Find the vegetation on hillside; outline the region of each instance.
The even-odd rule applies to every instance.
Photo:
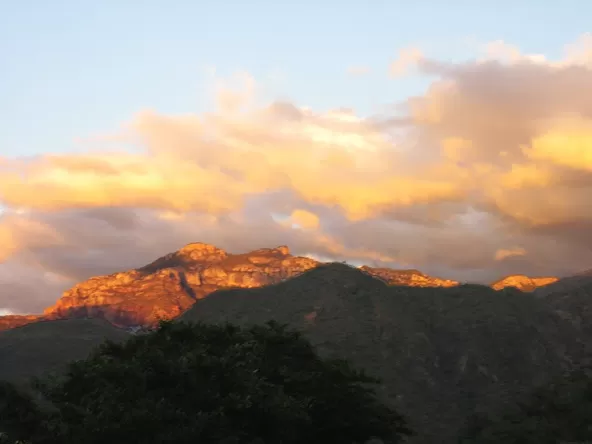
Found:
[[[471,418],[469,426],[459,441],[462,444],[547,444],[592,442],[592,377],[588,371],[579,370],[535,390],[523,401],[496,416],[488,415],[477,415]]]
[[[23,422],[30,425],[17,431],[37,433],[36,444],[68,441],[55,441],[56,430],[84,436],[82,428],[103,427],[97,435],[112,441],[109,430],[120,419],[150,423],[146,430],[157,425],[149,411],[176,425],[173,440],[188,430],[185,421],[197,417],[193,401],[210,402],[210,411],[223,400],[212,392],[204,398],[193,398],[187,408],[181,396],[210,378],[202,376],[200,381],[186,372],[207,361],[195,361],[191,347],[203,356],[216,356],[206,364],[229,376],[224,381],[241,381],[240,384],[230,384],[241,416],[260,411],[247,406],[257,400],[257,404],[282,408],[264,417],[266,424],[282,424],[280,430],[307,430],[299,425],[309,417],[305,396],[312,396],[312,389],[297,396],[283,391],[281,395],[271,390],[280,390],[281,375],[257,367],[269,361],[268,346],[261,350],[261,335],[256,340],[253,332],[270,319],[297,329],[310,341],[325,369],[334,369],[337,362],[325,358],[344,358],[383,382],[375,387],[378,399],[402,413],[416,434],[407,440],[409,444],[456,444],[468,417],[476,411],[488,413],[472,419],[471,429],[464,433],[465,443],[524,442],[536,436],[528,427],[543,430],[544,437],[576,437],[564,430],[587,430],[585,421],[580,426],[566,420],[587,412],[590,406],[578,397],[560,401],[561,408],[552,407],[560,391],[552,387],[576,387],[573,374],[567,380],[551,381],[577,366],[587,367],[592,334],[589,324],[590,292],[584,287],[539,298],[510,287],[497,292],[483,285],[460,285],[452,288],[411,288],[390,286],[356,269],[343,264],[324,265],[270,287],[220,291],[200,300],[180,318],[182,321],[225,324],[240,326],[222,346],[211,332],[200,336],[203,340],[165,338],[146,331],[130,342],[137,345],[112,346],[71,367],[65,378],[52,381],[42,389],[53,404],[54,411],[39,413],[39,427],[35,428],[33,419],[38,418],[34,403],[21,402],[22,409],[5,416],[6,430],[13,430],[20,420],[9,421],[8,418],[29,418]],[[43,322],[0,333],[0,378],[22,383],[25,376],[64,368],[65,362],[86,357],[91,347],[105,337],[119,342],[131,336],[123,331],[93,319]],[[535,413],[536,420],[531,418],[532,409],[542,404],[536,393],[546,393],[548,409],[571,412],[564,417]],[[167,395],[159,398],[159,380],[154,369],[163,369],[174,384],[166,385]],[[313,367],[293,367],[301,361],[295,359],[288,372],[310,376],[305,380],[313,384]],[[216,421],[219,426],[232,404],[224,404],[221,414],[208,413],[207,421]],[[525,401],[514,407],[535,385],[542,387],[533,395],[537,401]],[[344,421],[359,426],[345,410],[338,410]],[[584,394],[585,378],[578,379],[580,388],[565,393]],[[235,369],[223,363],[246,359]],[[327,403],[348,404],[322,394]],[[261,386],[276,394],[259,396]],[[276,388],[261,383],[275,377]],[[228,348],[236,350],[230,355],[219,355]],[[126,396],[116,394],[124,383]],[[7,393],[3,399],[14,398],[16,392]],[[223,383],[214,381],[219,394]],[[150,432],[147,442],[159,433]],[[60,398],[60,393],[69,393],[69,398]],[[402,420],[397,423],[404,435]],[[134,432],[133,442],[141,438]],[[200,433],[212,433],[205,428]]]
[[[399,414],[379,401],[371,384],[378,382],[353,368],[345,361],[321,359],[310,343],[298,333],[276,323],[243,328],[229,324],[216,325],[163,322],[155,331],[135,336],[123,343],[107,342],[100,346],[86,359],[72,362],[63,376],[40,380],[35,386],[52,407],[43,409],[8,384],[0,385],[0,429],[10,441],[26,440],[36,444],[63,444],[196,443],[257,444],[272,443],[363,443],[375,437],[386,443],[397,443],[410,432]]]
[[[513,288],[496,291],[486,286],[470,284],[449,288],[417,288],[390,286],[358,270],[342,264],[330,264],[318,267],[288,281],[262,288],[229,290],[217,292],[198,302],[181,317],[186,321],[225,322],[247,325],[273,319],[301,330],[323,356],[344,358],[382,380],[381,392],[397,410],[404,413],[416,434],[409,442],[415,444],[454,444],[468,417],[477,410],[497,411],[513,403],[535,385],[544,384],[563,373],[574,362],[581,362],[581,348],[577,341],[579,333],[540,299]]]
[[[91,349],[101,344],[107,339],[115,341],[123,341],[130,336],[126,331],[116,328],[102,319],[69,319],[67,320],[42,321],[0,332],[0,379],[20,384],[26,384],[31,377],[39,376],[52,371],[61,371],[68,362],[87,357]]]

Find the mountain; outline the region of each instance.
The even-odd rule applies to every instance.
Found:
[[[500,290],[504,288],[513,287],[525,292],[534,292],[537,288],[547,286],[556,282],[560,279],[556,277],[530,277],[523,275],[511,275],[497,281],[490,285],[493,289]]]
[[[179,318],[186,321],[229,322],[242,324],[259,323],[272,319],[302,330],[323,355],[346,358],[384,381],[381,393],[409,418],[411,427],[419,433],[413,443],[453,443],[466,418],[477,410],[494,411],[515,400],[534,384],[543,383],[583,359],[584,352],[579,331],[563,319],[543,300],[514,289],[499,291],[480,285],[462,285],[443,287],[419,287],[389,286],[364,271],[341,264],[322,264],[294,278],[262,288],[236,289],[215,292],[195,304]]]
[[[535,292],[536,296],[545,297],[554,293],[564,293],[572,290],[576,290],[581,287],[592,283],[592,270],[583,272],[557,280],[556,282],[544,287],[538,288]]]
[[[116,328],[105,321],[100,319],[71,319],[67,320],[39,321],[23,326],[0,332],[0,380],[7,380],[21,384],[25,383],[31,376],[39,376],[49,371],[58,370],[70,361],[86,357],[92,348],[101,343],[106,339],[117,341],[126,339],[130,335],[123,330]]]
[[[387,268],[374,268],[366,266],[362,266],[360,269],[369,274],[384,281],[389,285],[420,287],[447,287],[459,285],[458,281],[437,278],[429,276],[415,269],[402,270],[398,270]]]
[[[286,246],[261,249],[242,254],[230,254],[215,246],[203,243],[191,243],[140,268],[108,275],[93,277],[64,292],[55,305],[47,308],[42,315],[0,317],[0,331],[39,320],[94,317],[104,318],[114,325],[121,327],[131,327],[143,325],[154,325],[160,318],[175,318],[192,306],[196,301],[217,290],[231,288],[253,288],[274,284],[295,276],[320,265],[318,261],[305,257],[292,256]],[[362,266],[362,271],[383,281],[390,285],[418,287],[449,287],[461,285],[456,281],[429,276],[417,270],[400,270]],[[521,275],[507,277],[493,284],[493,288],[500,289],[512,286],[524,291],[530,291],[553,282],[556,278],[531,278]]]
[[[581,281],[579,286],[556,287],[554,291],[544,295],[542,299],[554,309],[561,317],[569,322],[588,339],[588,344],[592,350],[592,279],[586,282]]]
[[[277,283],[300,274],[305,271],[318,266],[319,262],[306,257],[292,256],[287,246],[261,249],[242,254],[230,254],[215,246],[203,243],[192,243],[145,266],[137,269],[93,278],[78,284],[64,293],[54,306],[47,308],[43,315],[48,318],[102,317],[117,326],[153,325],[161,318],[175,318],[193,305],[196,301],[217,290],[229,288],[253,288]],[[393,285],[426,286],[456,286],[459,282],[430,277],[416,270],[394,270],[383,268],[363,267],[364,271]]]
[[[137,270],[89,280],[67,293],[73,300],[60,301],[54,309],[48,311],[46,317],[96,315],[108,319],[83,319],[49,320],[35,317],[31,324],[0,332],[0,378],[24,384],[28,377],[59,369],[68,361],[82,358],[105,339],[123,340],[131,334],[110,324],[141,320],[150,321],[157,311],[177,306],[178,314],[188,305],[178,319],[186,321],[260,323],[273,319],[302,330],[323,355],[345,358],[383,380],[379,393],[409,418],[410,424],[418,433],[413,444],[452,444],[468,417],[476,411],[500,411],[508,403],[512,403],[536,384],[542,384],[578,363],[584,362],[592,340],[592,287],[545,297],[508,288],[499,291],[483,285],[449,284],[444,279],[415,277],[420,272],[404,270],[399,281],[388,278],[388,271],[363,267],[358,269],[342,264],[320,264],[305,258],[294,258],[283,248],[259,250],[243,255],[231,255],[206,244],[193,244]],[[431,286],[389,285],[398,282],[428,282]],[[294,273],[296,263],[302,271]]]
[[[162,318],[175,318],[201,298],[218,289],[232,287],[250,288],[275,283],[293,276],[318,265],[316,261],[308,258],[291,256],[287,247],[257,250],[244,254],[232,255],[214,246],[202,243],[192,243],[139,269],[92,278],[65,292],[55,305],[45,310],[45,316],[62,318],[81,317],[101,317],[118,326],[152,325]]]
[[[7,315],[3,316],[0,316],[0,331],[2,331],[18,327],[24,325],[32,323],[42,319],[42,316],[38,315]]]

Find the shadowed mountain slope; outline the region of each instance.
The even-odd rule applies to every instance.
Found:
[[[68,320],[42,321],[0,332],[0,380],[8,380],[19,384],[26,383],[31,376],[39,376],[49,371],[58,370],[70,361],[85,358],[94,347],[108,339],[116,341],[123,340],[129,337],[129,333],[125,331],[114,327],[102,319],[72,319]]]
[[[565,293],[573,290],[577,290],[578,288],[592,284],[592,271],[585,272],[562,278],[551,284],[536,289],[535,292],[536,296],[544,297],[553,293]]]
[[[215,322],[260,323],[272,319],[289,324],[304,331],[322,354],[350,359],[384,381],[382,394],[390,399],[400,411],[410,418],[412,428],[420,433],[414,443],[453,443],[467,416],[477,410],[493,410],[514,399],[534,384],[543,382],[571,366],[571,361],[582,359],[582,347],[578,342],[578,333],[571,324],[562,320],[544,301],[516,290],[497,291],[482,285],[463,285],[447,288],[391,287],[361,271],[342,264],[328,264],[319,266],[288,281],[257,289],[239,289],[216,292],[201,300],[181,316],[181,320]]]
[[[38,315],[7,315],[3,316],[0,316],[0,331],[2,331],[32,323],[42,319],[42,316]]]
[[[587,282],[581,281],[579,286],[569,287],[561,292],[561,287],[550,293],[542,296],[542,299],[556,311],[558,315],[572,324],[574,328],[582,334],[590,348],[592,349],[592,281]]]

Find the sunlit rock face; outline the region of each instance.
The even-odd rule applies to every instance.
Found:
[[[252,288],[275,284],[319,265],[318,261],[305,257],[292,256],[287,246],[261,249],[242,254],[230,254],[212,245],[201,243],[192,243],[139,269],[92,278],[77,285],[64,293],[55,305],[44,310],[47,317],[103,317],[113,324],[124,327],[143,325],[154,325],[160,319],[172,319],[184,312],[198,300],[217,290],[225,288]],[[431,277],[415,270],[394,270],[383,268],[362,267],[363,271],[392,285],[447,287],[457,285],[456,281]]]
[[[35,322],[43,318],[38,315],[6,315],[4,316],[0,316],[0,331],[6,330],[18,327]]]
[[[408,286],[417,287],[450,287],[459,285],[458,281],[445,279],[429,276],[417,270],[400,270],[385,268],[374,268],[366,266],[363,266],[359,269],[373,276],[381,279],[390,285]]]
[[[171,319],[177,317],[201,298],[219,289],[232,287],[249,288],[273,284],[301,273],[316,266],[317,262],[309,258],[291,256],[288,247],[282,246],[277,248],[256,250],[246,254],[232,255],[212,245],[201,243],[192,243],[139,269],[92,278],[77,285],[65,292],[55,305],[44,310],[47,317],[103,317],[113,324],[124,327],[143,325],[153,325],[161,319]]]
[[[512,275],[504,278],[491,284],[491,287],[496,290],[500,290],[509,287],[513,287],[525,292],[531,292],[541,287],[557,282],[559,279],[555,277],[530,277],[523,275]]]

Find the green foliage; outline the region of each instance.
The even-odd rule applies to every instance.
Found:
[[[275,323],[247,328],[234,326],[162,322],[155,331],[133,337],[125,343],[107,342],[95,350],[88,359],[72,363],[63,378],[38,381],[37,388],[56,409],[35,424],[43,423],[44,436],[33,444],[124,443],[246,443],[361,443],[373,437],[380,438],[386,443],[400,442],[402,436],[409,434],[404,421],[396,412],[378,401],[370,384],[377,382],[350,367],[345,361],[319,359],[310,343],[299,334]],[[12,437],[33,439],[24,427],[10,432]]]
[[[461,439],[460,443],[496,444],[501,442],[509,444],[556,444],[562,442],[592,442],[592,378],[588,372],[578,370],[547,386],[535,390],[525,401],[518,404],[498,417],[481,415],[475,416]]]

